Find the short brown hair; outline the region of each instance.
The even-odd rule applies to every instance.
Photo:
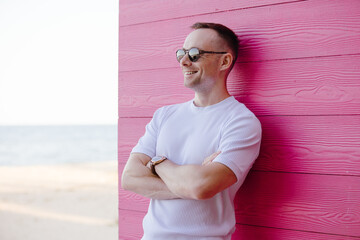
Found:
[[[232,30],[225,26],[221,24],[213,23],[201,22],[197,22],[190,27],[193,29],[199,29],[206,28],[215,30],[222,39],[226,42],[228,46],[233,52],[235,54],[232,66],[234,65],[237,59],[238,55],[239,46],[239,42],[237,36]]]

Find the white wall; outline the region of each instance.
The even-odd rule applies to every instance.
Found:
[[[1,0],[0,5],[0,124],[24,125],[33,124],[117,124],[117,101],[118,1],[114,0],[35,0],[31,1],[21,0]]]

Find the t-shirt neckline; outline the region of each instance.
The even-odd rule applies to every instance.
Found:
[[[196,112],[211,110],[225,105],[229,102],[231,102],[234,98],[234,96],[230,96],[219,102],[208,106],[202,107],[195,106],[194,101],[194,99],[193,99],[190,101],[191,109]]]

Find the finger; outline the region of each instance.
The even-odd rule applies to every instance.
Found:
[[[207,159],[203,161],[202,165],[204,165],[208,164],[209,161]]]
[[[214,153],[207,158],[209,158],[208,161],[212,162],[221,152],[222,151],[218,151]]]
[[[210,155],[209,157],[208,157],[203,161],[202,165],[205,165],[211,162],[212,160]]]
[[[222,151],[218,151],[214,153],[209,157],[213,159],[217,157],[221,152]]]
[[[205,165],[211,163],[221,152],[222,151],[218,151],[214,153],[209,156],[203,161],[202,165]]]

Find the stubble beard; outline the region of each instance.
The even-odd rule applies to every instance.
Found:
[[[195,90],[198,86],[199,84],[200,86],[200,79],[198,78],[191,80],[184,78],[184,86],[190,89],[191,89]]]
[[[212,83],[214,82],[209,79],[207,80],[202,80],[202,79],[198,77],[192,81],[187,81],[189,80],[184,79],[184,86],[190,89],[191,89],[196,92],[203,92],[201,93],[209,92],[209,90],[211,90],[214,84]]]

